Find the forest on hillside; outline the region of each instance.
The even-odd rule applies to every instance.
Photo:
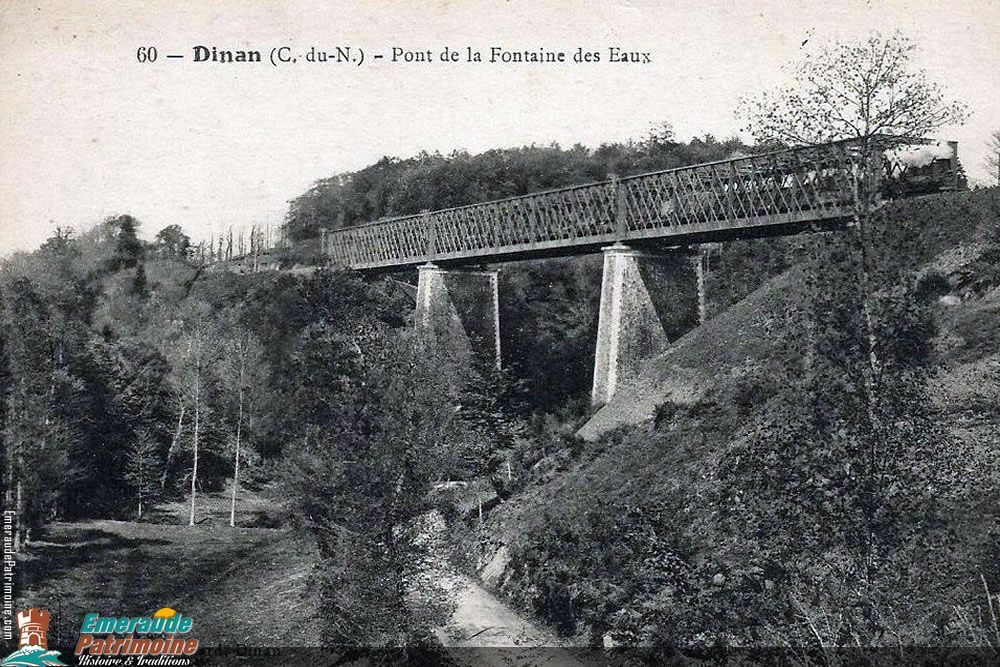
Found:
[[[82,233],[60,230],[37,250],[5,259],[0,282],[4,469],[6,499],[19,511],[22,547],[51,521],[93,517],[140,519],[164,499],[188,502],[192,524],[199,521],[198,494],[224,490],[235,498],[232,522],[240,526],[240,489],[263,490],[288,503],[288,519],[316,541],[323,563],[316,573],[323,595],[325,641],[385,645],[424,641],[440,609],[407,609],[404,582],[422,569],[419,534],[400,529],[435,508],[450,522],[458,561],[473,570],[507,552],[496,586],[510,601],[584,641],[695,647],[816,641],[804,617],[823,623],[822,642],[989,643],[989,592],[998,585],[991,517],[1000,511],[993,489],[996,436],[987,429],[977,447],[955,436],[954,414],[940,404],[934,384],[950,364],[992,359],[1000,344],[985,331],[965,353],[941,346],[956,327],[942,297],[987,304],[1000,282],[1000,194],[992,188],[923,198],[886,207],[867,241],[873,263],[868,290],[860,290],[850,236],[827,234],[726,244],[713,255],[708,277],[710,343],[697,349],[705,364],[725,346],[740,305],[796,274],[797,288],[780,296],[765,349],[716,381],[711,394],[693,404],[662,403],[653,423],[584,443],[570,436],[586,409],[601,267],[586,258],[528,262],[508,267],[502,276],[505,371],[454,365],[448,351],[429,344],[413,329],[411,294],[395,279],[366,280],[351,273],[209,272],[192,260],[183,232],[169,227],[148,244],[138,238],[139,220],[117,215]],[[871,294],[881,372],[876,403],[865,392],[864,294]],[[449,479],[497,494],[482,522],[461,491],[431,492]],[[695,321],[690,312],[675,324],[680,350]],[[996,409],[983,397],[963,419]],[[981,318],[962,325],[970,342]],[[941,262],[964,247],[962,263]]]
[[[300,437],[301,391],[311,383],[298,374],[321,372],[323,357],[309,359],[316,338],[344,336],[368,323],[396,331],[405,329],[410,305],[404,291],[393,280],[367,284],[355,276],[321,274],[305,278],[273,273],[245,275],[208,272],[197,262],[191,241],[177,224],[160,230],[151,244],[138,239],[141,222],[125,214],[108,218],[88,230],[60,229],[37,250],[4,259],[0,278],[4,409],[5,487],[23,512],[25,530],[54,518],[139,515],[139,505],[186,489],[219,488],[233,473],[239,449],[247,482],[266,478],[281,452]],[[739,147],[738,142],[718,142],[710,137],[681,145],[664,132],[641,143],[604,146],[597,150],[529,147],[480,155],[424,156],[403,161],[386,159],[359,173],[339,178],[335,193],[325,193],[326,180],[292,203],[288,219],[288,236],[304,238],[318,229],[303,222],[308,205],[320,205],[318,220],[328,226],[348,215],[321,206],[366,200],[357,216],[395,212],[402,182],[420,182],[426,200],[419,206],[440,206],[508,187],[527,189],[604,176],[607,166],[626,162],[639,169],[724,156]],[[589,387],[589,348],[595,327],[600,268],[592,261],[552,261],[519,265],[505,272],[503,311],[509,392],[519,395],[519,414],[574,409]],[[500,179],[486,176],[497,160],[509,162]],[[198,472],[194,472],[194,442],[198,451]],[[390,194],[379,204],[374,193]]]
[[[321,230],[361,224],[387,217],[404,215],[527,194],[549,189],[604,180],[615,174],[619,177],[729,158],[747,151],[748,147],[736,138],[721,141],[710,134],[687,142],[679,141],[668,123],[660,123],[652,127],[644,139],[622,143],[605,143],[594,149],[577,144],[567,149],[556,144],[491,150],[475,155],[459,150],[447,155],[426,152],[406,159],[386,157],[363,169],[318,181],[308,191],[291,200],[286,222],[289,238],[299,241],[318,237]]]
[[[652,420],[623,428],[536,463],[526,476],[524,496],[490,516],[486,539],[472,560],[496,573],[494,584],[524,608],[533,610],[571,636],[586,636],[592,645],[656,646],[655,659],[670,659],[674,647],[786,646],[808,665],[810,648],[854,646],[995,646],[994,597],[998,589],[997,478],[1000,433],[997,429],[997,376],[1000,190],[994,188],[899,203],[882,210],[866,241],[871,270],[865,289],[850,235],[822,234],[789,241],[785,271],[677,342],[649,365],[645,388],[625,391],[623,401],[648,401],[647,392],[665,388]],[[757,241],[724,247],[719,271],[752,259]],[[671,384],[691,379],[693,389],[671,393]],[[867,375],[874,357],[879,375]]]
[[[318,181],[306,192],[292,200],[286,218],[286,234],[294,243],[284,256],[285,265],[295,262],[323,263],[318,242],[322,231],[380,219],[530,193],[542,190],[718,160],[767,149],[771,144],[749,147],[736,138],[721,140],[709,135],[682,142],[675,137],[668,123],[659,123],[642,140],[604,144],[593,149],[578,145],[565,149],[557,145],[496,149],[473,155],[460,150],[446,156],[425,153],[406,159],[386,157],[361,170]],[[576,416],[586,411],[592,371],[592,346],[596,331],[601,269],[599,257],[508,263],[502,267],[504,288],[500,291],[502,358],[530,409]],[[737,267],[730,262],[727,270],[713,273],[710,308],[721,309],[736,301],[787,264],[783,257],[786,243],[780,240],[757,246],[755,259]],[[692,307],[679,307],[666,327],[672,339],[693,326],[698,315]],[[689,260],[678,254],[671,271],[691,284]],[[677,294],[689,306],[694,298],[693,290]],[[403,277],[415,284],[415,274]]]
[[[904,647],[965,646],[1000,651],[1000,532],[998,395],[1000,348],[1000,188],[965,189],[961,180],[935,194],[884,202],[859,167],[851,223],[840,231],[720,244],[708,254],[706,321],[699,325],[690,256],[673,255],[672,311],[662,322],[671,344],[597,413],[588,405],[602,268],[595,257],[511,263],[500,274],[503,370],[466,356],[413,324],[413,274],[373,277],[333,270],[231,272],[204,265],[181,227],[172,224],[144,243],[136,218],[118,214],[87,230],[59,230],[34,252],[14,254],[0,265],[0,415],[5,506],[15,509],[17,550],[29,552],[54,522],[96,517],[148,522],[164,500],[186,503],[186,530],[201,521],[199,497],[227,493],[231,527],[242,527],[240,495],[248,490],[275,503],[283,521],[313,543],[318,557],[309,586],[318,591],[323,644],[343,648],[429,645],[447,613],[448,595],[428,573],[432,557],[426,527],[432,517],[445,524],[452,562],[578,646],[645,648],[623,658],[661,662],[682,652],[780,646],[804,664],[832,664],[831,647],[878,647],[905,663]],[[919,136],[965,113],[920,75],[904,72],[911,45],[899,35],[845,46],[803,69],[807,95],[763,99],[755,117],[758,146],[706,137],[680,143],[664,125],[640,141],[589,148],[549,146],[383,159],[367,168],[322,180],[289,204],[283,266],[321,261],[317,241],[325,230],[396,215],[728,157],[774,145],[856,136],[866,165],[875,133]],[[823,76],[874,88],[847,118]],[[652,406],[640,421],[621,418],[621,402]],[[602,419],[605,427],[581,439],[579,427]],[[913,92],[900,110],[897,83]],[[829,123],[816,125],[817,110],[826,108]]]
[[[505,268],[502,306],[504,370],[456,367],[446,352],[427,346],[413,330],[411,294],[400,283],[413,275],[372,281],[353,274],[322,271],[307,275],[270,271],[245,274],[206,270],[185,231],[175,224],[158,231],[151,243],[140,240],[141,221],[119,214],[84,230],[60,229],[37,250],[5,258],[0,269],[0,359],[5,504],[16,511],[18,549],[29,549],[51,522],[96,518],[156,521],[155,507],[168,500],[188,503],[188,524],[200,523],[199,495],[224,492],[232,500],[230,523],[241,526],[240,494],[246,489],[268,493],[288,506],[288,519],[315,538],[324,560],[353,566],[348,576],[342,565],[321,572],[329,598],[328,640],[396,644],[427,625],[379,615],[398,606],[402,577],[416,567],[414,537],[393,532],[441,501],[428,495],[429,486],[449,480],[482,481],[506,496],[512,476],[538,452],[559,447],[587,407],[601,268],[592,258],[522,263]],[[490,152],[487,157],[545,156],[547,167],[526,162],[505,172],[529,188],[583,177],[574,168],[625,153],[640,168],[727,156],[738,144],[707,139],[664,147],[662,139],[590,151],[552,147]],[[487,158],[426,156],[405,162],[420,171],[475,175],[454,163]],[[338,610],[365,602],[376,617],[350,631],[337,624]],[[673,336],[692,326],[694,312],[679,312]],[[426,191],[443,205],[452,185]],[[353,545],[344,541],[344,530],[370,537]],[[458,510],[448,501],[440,508],[451,518]],[[386,572],[393,572],[397,586],[385,588]],[[289,230],[295,230],[295,204],[289,212]],[[375,525],[389,530],[369,535]]]

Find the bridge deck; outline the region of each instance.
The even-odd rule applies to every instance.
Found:
[[[615,242],[678,245],[751,236],[776,235],[838,224],[854,216],[856,182],[861,160],[857,142],[843,141],[709,163],[390,219],[333,231],[327,235],[326,251],[333,265],[361,270],[403,268],[424,263],[478,263],[508,261],[548,255],[586,253]],[[882,195],[896,197],[954,188],[957,164],[953,151],[950,158],[933,160],[926,166],[907,165],[887,152],[878,152],[872,171]]]

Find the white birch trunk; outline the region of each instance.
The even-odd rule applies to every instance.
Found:
[[[181,436],[183,421],[186,405],[182,398],[177,426],[176,430],[167,453],[166,459],[163,470],[161,474],[160,485],[161,491],[164,489],[169,469]]]
[[[189,525],[195,525],[195,514],[196,486],[198,469],[200,412],[200,369],[197,370],[195,378],[195,405],[194,428],[193,451],[193,465],[191,479],[191,501]]]
[[[230,526],[235,528],[235,520],[236,504],[239,482],[240,455],[241,443],[241,430],[243,417],[244,397],[244,391],[243,387],[244,377],[245,353],[240,358],[239,393],[239,402],[235,454],[233,485],[231,503]]]

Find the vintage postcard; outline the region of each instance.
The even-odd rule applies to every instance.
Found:
[[[705,0],[701,1],[405,0],[0,0],[0,446],[3,541],[0,665],[481,665],[798,664],[993,664],[1000,649],[1000,8],[999,0]]]

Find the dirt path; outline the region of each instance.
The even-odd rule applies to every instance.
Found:
[[[251,527],[229,528],[225,497],[207,495],[199,504],[199,516],[206,519],[194,527],[185,525],[187,507],[174,503],[159,508],[161,523],[141,523],[106,520],[49,525],[45,538],[34,543],[25,565],[24,606],[40,606],[54,613],[50,636],[60,646],[72,646],[78,637],[80,618],[91,612],[139,617],[168,605],[195,619],[200,638],[206,646],[231,645],[299,647],[316,646],[319,636],[318,597],[309,580],[317,556],[308,542],[283,529]],[[581,665],[565,651],[572,646],[502,602],[469,577],[456,572],[447,561],[441,535],[446,528],[440,517],[430,516],[426,533],[433,547],[424,582],[411,582],[414,595],[442,593],[449,603],[449,619],[434,631],[459,665]],[[243,515],[247,524],[267,523],[262,500],[259,518],[249,511]]]
[[[582,665],[567,652],[573,645],[534,623],[487,591],[470,577],[457,573],[445,558],[441,536],[446,527],[440,516],[433,514],[426,517],[425,533],[431,545],[432,558],[430,576],[449,598],[453,606],[449,621],[434,632],[458,663],[469,665],[518,665],[577,666]]]
[[[545,630],[541,629],[484,589],[469,577],[451,572],[441,572],[439,576],[446,589],[451,595],[455,608],[447,625],[437,630],[438,637],[448,646],[459,647],[561,647],[569,645]]]

